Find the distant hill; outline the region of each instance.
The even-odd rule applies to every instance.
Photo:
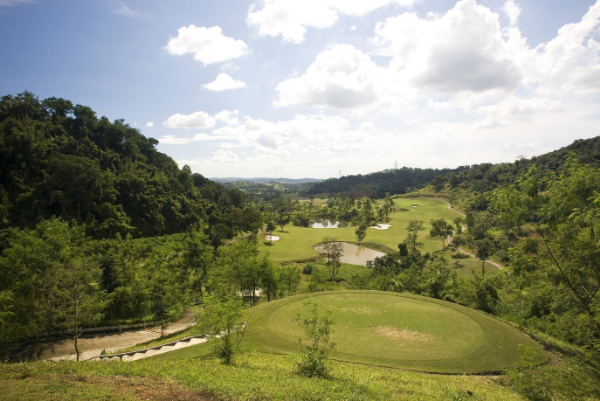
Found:
[[[272,183],[291,184],[305,184],[310,183],[321,182],[321,179],[309,178],[294,179],[286,178],[277,178],[261,177],[251,178],[229,177],[224,177],[220,178],[209,178],[213,181],[220,183],[244,182],[248,182],[264,184]]]
[[[388,191],[391,195],[402,194],[418,189],[432,181],[437,176],[446,174],[450,172],[457,172],[469,167],[460,167],[456,169],[426,169],[403,167],[398,169],[391,169],[379,172],[372,173],[365,175],[357,175],[343,176],[339,178],[331,178],[317,183],[311,184],[305,192],[308,195],[345,193],[352,196],[370,196],[374,194],[378,198],[383,198]]]
[[[542,178],[550,178],[556,176],[561,168],[565,163],[569,154],[574,154],[580,163],[595,166],[600,166],[600,136],[592,138],[575,140],[572,144],[542,155],[520,159],[510,163],[484,163],[465,168],[460,171],[453,171],[443,175],[436,176],[424,191],[445,196],[465,211],[471,210],[482,211],[487,210],[490,200],[493,195],[492,191],[501,186],[513,183],[522,177],[530,168],[535,167]]]

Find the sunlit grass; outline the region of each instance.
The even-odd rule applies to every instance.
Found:
[[[450,222],[459,215],[447,208],[447,204],[441,200],[431,199],[395,199],[397,212],[389,214],[391,219],[387,224],[392,224],[388,230],[369,229],[364,242],[378,243],[397,251],[397,246],[406,238],[406,228],[410,220],[421,220],[425,222],[425,230],[420,233],[419,239],[424,245],[421,252],[433,252],[442,249],[441,240],[429,238],[428,234],[430,229],[429,220],[443,218]],[[277,263],[304,260],[318,257],[318,253],[312,247],[321,242],[324,237],[334,237],[341,241],[357,242],[353,227],[330,229],[318,229],[299,227],[289,224],[281,231],[279,227],[272,233],[281,239],[272,243],[262,239],[259,233],[259,243],[261,250],[268,251],[273,261]],[[415,204],[419,207],[411,207]]]

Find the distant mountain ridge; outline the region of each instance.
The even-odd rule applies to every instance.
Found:
[[[223,177],[219,178],[210,178],[210,180],[220,183],[226,183],[239,182],[239,181],[256,183],[265,184],[272,183],[270,182],[285,184],[299,184],[314,183],[323,181],[322,179],[308,178],[295,179],[285,178],[254,177],[254,178],[228,177]]]

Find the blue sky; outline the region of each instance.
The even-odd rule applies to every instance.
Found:
[[[288,0],[150,1],[0,0],[0,95],[15,94],[27,89],[42,98],[59,96],[89,107],[112,120],[121,119],[159,141],[158,149],[205,176],[320,178],[377,171],[397,165],[416,167],[448,167],[485,162],[513,161],[516,157],[538,155],[600,133],[600,4],[590,0],[458,0]]]

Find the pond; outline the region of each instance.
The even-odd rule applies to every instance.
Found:
[[[343,253],[340,259],[341,262],[355,265],[359,265],[366,266],[368,261],[373,261],[377,257],[382,257],[386,255],[385,253],[379,252],[365,247],[347,243],[342,243],[343,247]],[[319,251],[321,247],[317,246],[315,250]]]
[[[322,220],[311,221],[311,223],[310,227],[313,228],[344,228],[349,226],[350,225],[346,222],[336,221],[324,219]]]

